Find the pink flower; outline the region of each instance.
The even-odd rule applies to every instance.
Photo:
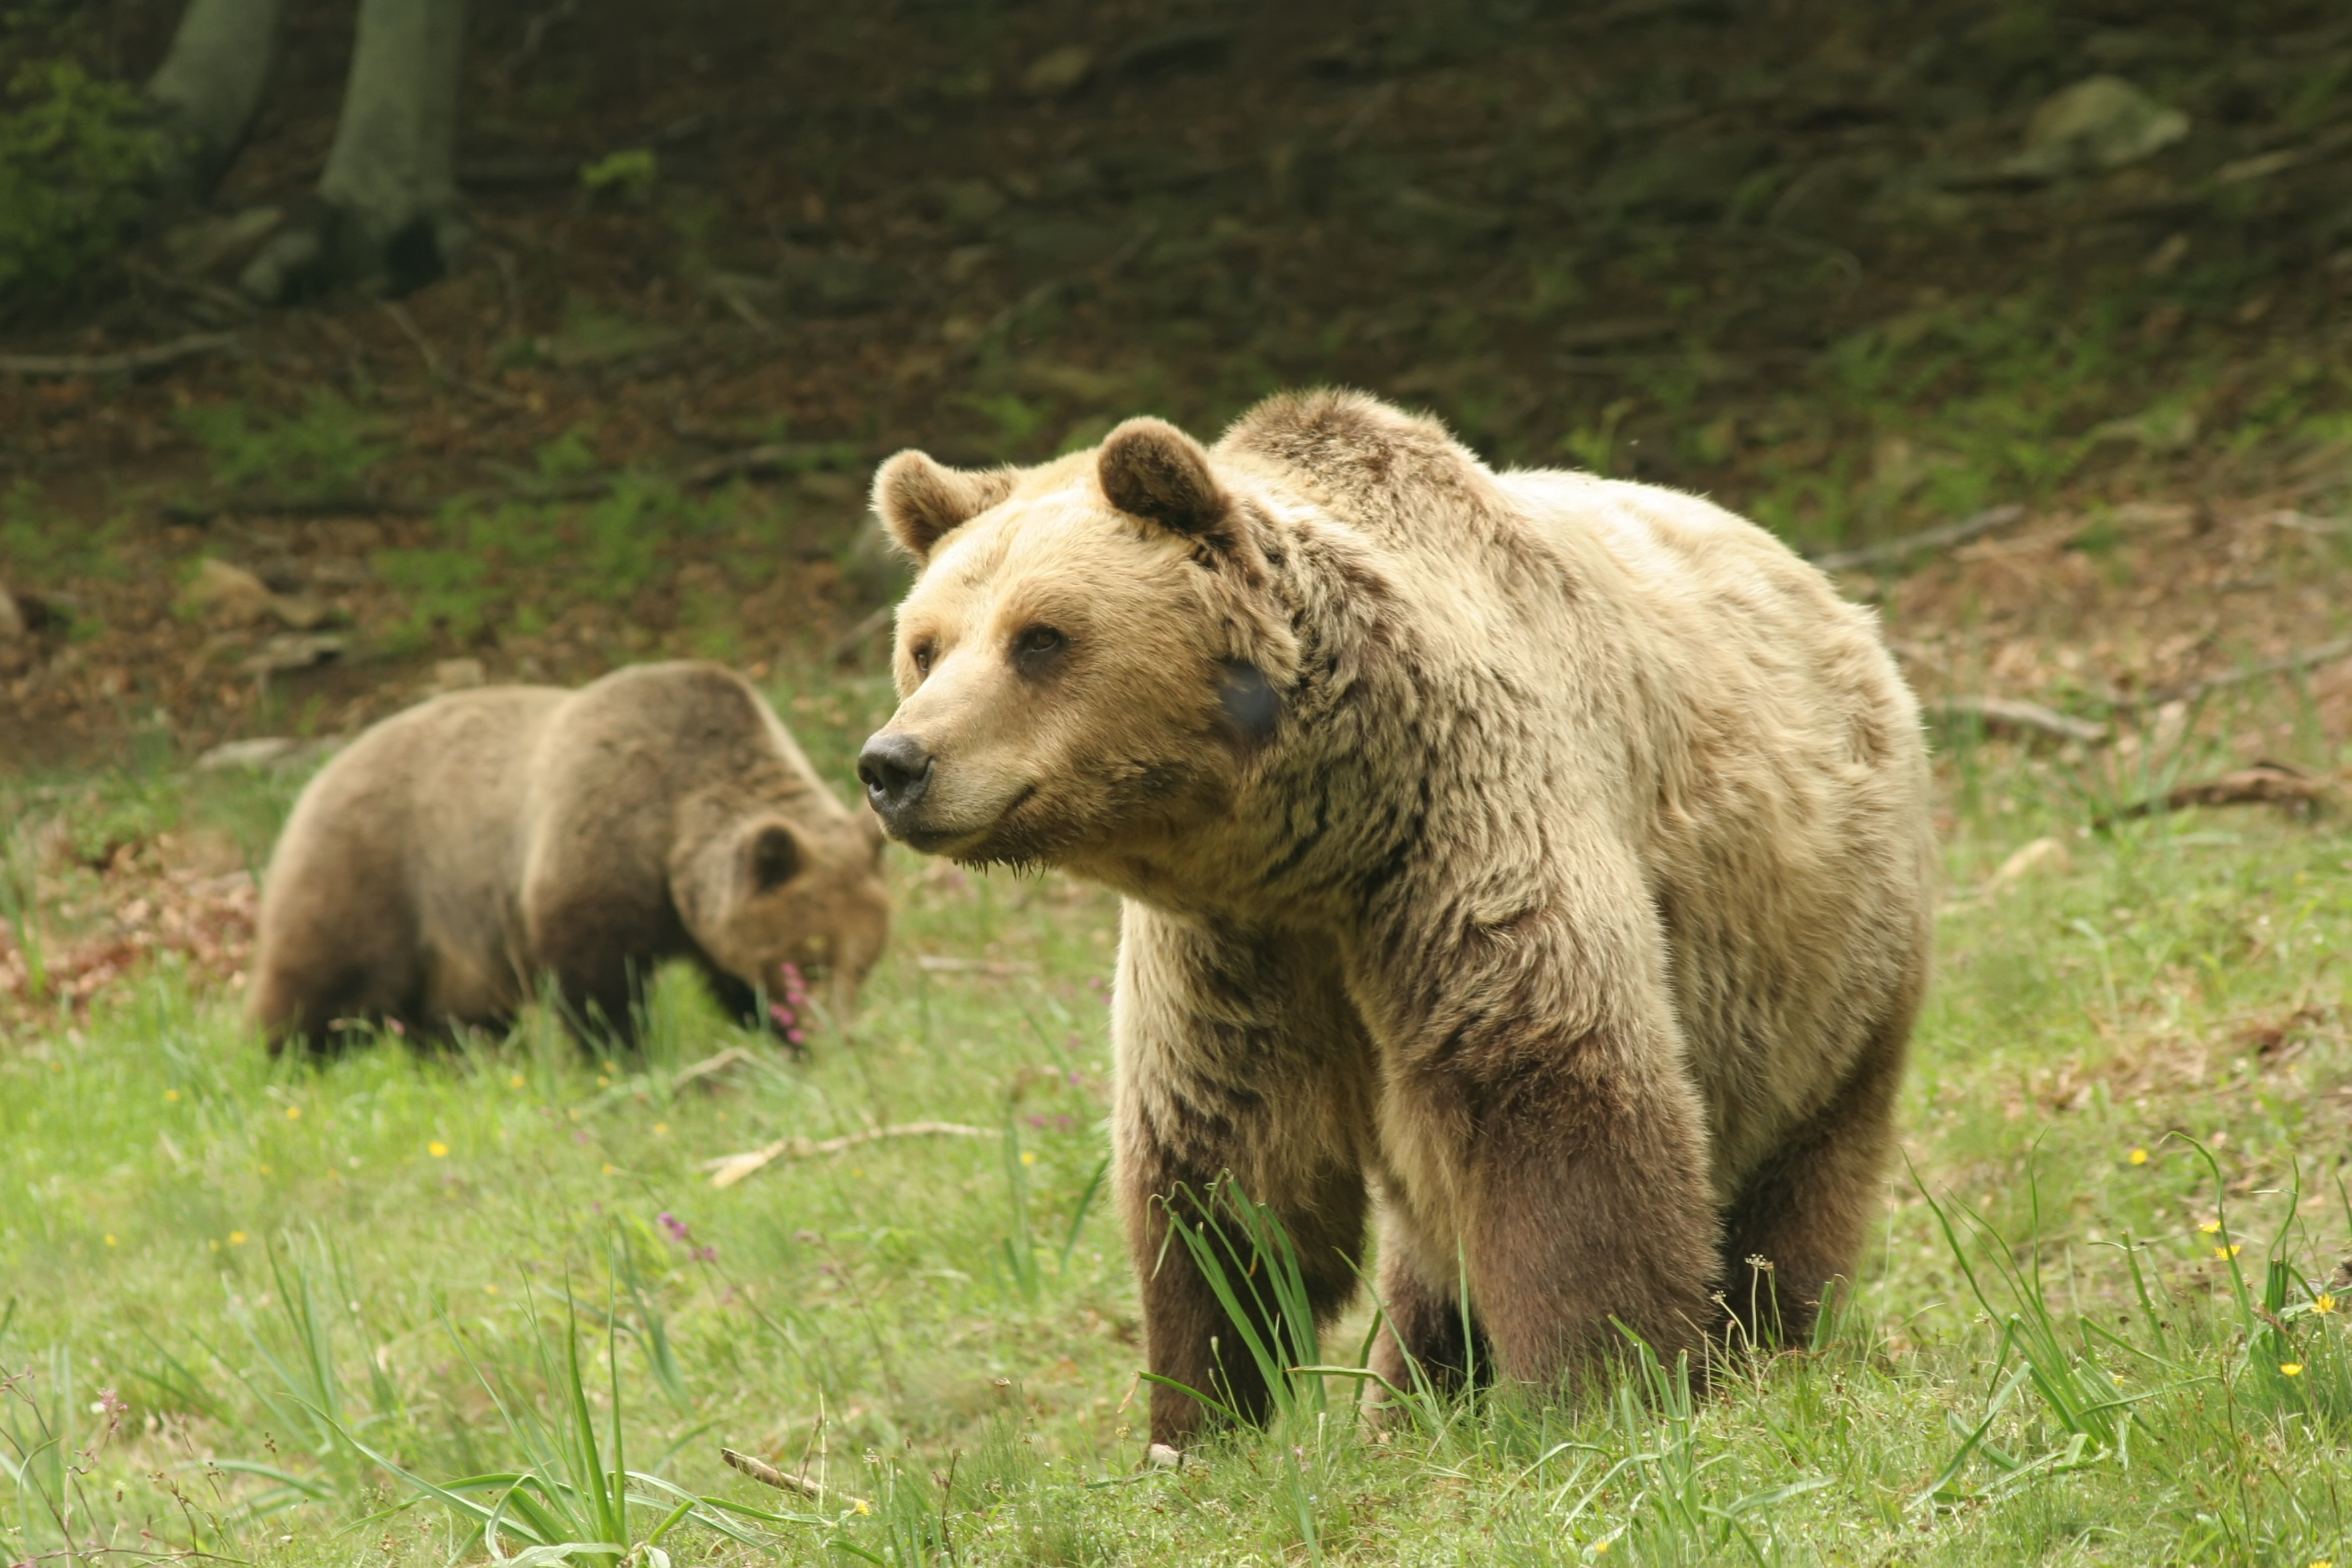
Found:
[[[667,1229],[674,1239],[683,1243],[688,1238],[689,1227],[687,1223],[679,1220],[669,1211],[662,1211],[657,1216],[658,1223]]]

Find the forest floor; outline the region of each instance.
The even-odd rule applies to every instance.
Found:
[[[219,1555],[265,1564],[442,1562],[467,1542],[466,1477],[541,1472],[540,1539],[615,1541],[586,1470],[644,1470],[631,1542],[688,1494],[775,1517],[697,1510],[659,1543],[680,1562],[2234,1563],[2350,1562],[2351,1224],[2336,1173],[2351,1150],[2352,396],[2349,26],[2332,8],[1607,5],[1560,16],[1512,7],[667,7],[656,28],[620,2],[476,7],[464,164],[485,237],[478,263],[412,298],[254,313],[159,235],[80,300],[6,317],[10,352],[97,355],[216,331],[229,343],[150,373],[0,376],[0,579],[28,623],[0,657],[0,1561]],[[1434,409],[1495,462],[1567,463],[1704,489],[1768,522],[1874,604],[1935,722],[1947,902],[1882,1233],[1852,1309],[1813,1350],[1743,1365],[1694,1408],[1673,1389],[1578,1411],[1473,1402],[1360,1425],[1347,1378],[1303,1379],[1280,1426],[1168,1473],[1139,1468],[1135,1290],[1100,1191],[1113,900],[1060,879],[975,878],[892,850],[899,927],[858,1021],[794,1065],[665,984],[644,1060],[583,1060],[541,1017],[443,1059],[382,1045],[318,1068],[269,1062],[238,1015],[258,870],[299,784],[342,736],[431,690],[488,679],[583,680],[628,659],[692,653],[751,672],[845,796],[854,749],[890,707],[879,620],[899,581],[861,521],[871,460],[907,443],[962,461],[1033,460],[1148,410],[1207,433],[1274,386],[1332,379]],[[349,16],[299,0],[279,97],[223,195],[224,216],[299,200],[326,142]],[[2110,170],[2021,167],[2036,106],[2104,71],[2188,115],[2182,136]],[[80,11],[73,47],[134,78],[153,58],[173,8],[130,0]],[[721,1189],[710,1159],[927,1120],[982,1129],[787,1157]],[[821,1497],[768,1491],[720,1465],[721,1444],[821,1478]],[[1966,541],[1851,553],[2007,506]],[[1316,1355],[1357,1359],[1364,1305]]]

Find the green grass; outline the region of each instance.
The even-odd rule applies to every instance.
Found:
[[[1365,1382],[1339,1372],[1285,1379],[1276,1430],[1231,1439],[1172,1471],[1143,1470],[1136,1293],[1102,1189],[1113,900],[1064,880],[971,876],[892,851],[898,932],[850,1037],[826,1031],[804,1068],[724,1025],[688,984],[658,986],[643,1060],[587,1060],[543,1017],[439,1058],[385,1045],[316,1068],[269,1063],[224,989],[161,962],[77,1016],[39,1014],[0,1037],[0,1559],[137,1562],[203,1552],[256,1564],[431,1563],[497,1553],[514,1563],[2249,1563],[2352,1561],[2352,1363],[2328,1278],[2352,1230],[2340,1168],[2352,1120],[2352,843],[2339,828],[2247,813],[2187,813],[2087,832],[2100,791],[1997,747],[1960,747],[1942,763],[1954,811],[1940,973],[1905,1100],[1906,1152],[1865,1278],[1811,1352],[1726,1365],[1706,1397],[1631,1347],[1623,1382],[1582,1410],[1517,1395],[1442,1401],[1413,1389],[1384,1428],[1358,1418]],[[289,784],[132,773],[0,794],[0,822],[65,812],[77,847],[202,820],[247,837],[286,806]],[[1001,1130],[995,1137],[879,1141],[710,1187],[700,1163],[768,1142],[930,1118]],[[887,695],[871,683],[803,684],[782,710],[835,778]],[[1372,1319],[1363,1306],[1318,1342],[1258,1346],[1274,1361],[1356,1366]],[[2067,845],[2072,866],[1983,895],[1991,868],[2043,834]],[[720,1464],[722,1445],[821,1479],[822,1499],[769,1491]],[[753,1059],[717,1078],[681,1079],[681,1068],[738,1046]],[[1271,1237],[1248,1289],[1283,1289],[1279,1237]],[[53,875],[49,899],[92,900],[92,872]]]

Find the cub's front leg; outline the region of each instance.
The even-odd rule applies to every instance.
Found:
[[[1297,1254],[1309,1311],[1319,1327],[1353,1295],[1367,1203],[1362,1150],[1370,1127],[1371,1067],[1363,1032],[1342,995],[1330,952],[1264,933],[1202,931],[1130,901],[1126,907],[1114,1028],[1117,1059],[1114,1181],[1140,1283],[1149,1368],[1155,1375],[1149,1424],[1152,1442],[1181,1448],[1214,1415],[1184,1390],[1194,1390],[1255,1423],[1269,1414],[1272,1394],[1244,1339],[1181,1238],[1171,1233],[1170,1214],[1198,1228],[1217,1217],[1202,1211],[1223,1177],[1275,1213]],[[1215,1237],[1228,1277],[1266,1345],[1293,1343],[1254,1295],[1268,1279],[1261,1263],[1252,1282],[1249,1242],[1229,1220]]]

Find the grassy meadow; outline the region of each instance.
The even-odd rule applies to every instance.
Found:
[[[1633,1362],[1616,1396],[1579,1409],[1524,1396],[1405,1400],[1384,1424],[1363,1419],[1360,1379],[1299,1377],[1274,1431],[1234,1437],[1171,1470],[1144,1468],[1136,1294],[1102,1190],[1115,901],[1065,879],[971,875],[892,850],[900,922],[852,1029],[820,1021],[805,1065],[727,1026],[681,976],[657,987],[642,1058],[585,1058],[541,1016],[453,1055],[420,1056],[390,1040],[319,1067],[268,1059],[218,971],[169,957],[129,966],[80,1008],[40,989],[0,1027],[0,1563],[223,1561],[264,1564],[931,1563],[2352,1563],[2352,1288],[2337,1271],[2352,1226],[2342,1168],[2352,1119],[2352,842],[2338,826],[2248,807],[2108,819],[2150,781],[2104,763],[1954,733],[1941,746],[1949,878],[1939,973],[1904,1103],[1907,1146],[1863,1282],[1811,1351],[1731,1361],[1696,1402],[1677,1369]],[[257,862],[299,776],[181,773],[151,768],[0,785],[5,919],[21,961],[100,906],[106,846],[208,833]],[[877,679],[779,685],[779,704],[835,780],[889,696]],[[919,1121],[973,1128],[787,1154],[724,1188],[703,1170],[717,1156]],[[808,1495],[767,1488],[721,1464],[725,1446],[817,1481]],[[1303,1355],[1330,1367],[1360,1363],[1369,1306]],[[2193,773],[2206,759],[2189,741],[2164,766]],[[41,836],[83,848],[42,860]]]

